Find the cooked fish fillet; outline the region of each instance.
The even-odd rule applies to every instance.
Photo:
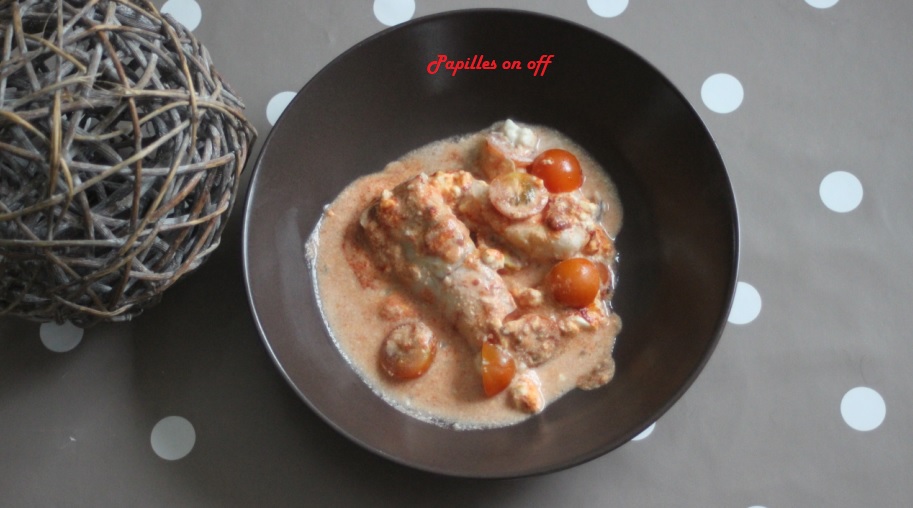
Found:
[[[506,316],[516,309],[516,304],[504,281],[496,271],[484,264],[465,224],[453,213],[452,206],[466,191],[474,180],[469,173],[458,171],[448,173],[420,174],[387,191],[361,215],[360,224],[375,258],[419,298],[440,308],[445,316],[472,346],[479,348],[486,339],[497,335]]]

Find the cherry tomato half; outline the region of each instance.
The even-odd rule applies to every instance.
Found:
[[[499,393],[509,386],[516,372],[516,363],[510,354],[499,346],[487,342],[483,342],[481,353],[482,381],[485,395],[491,397]]]
[[[493,206],[502,214],[512,219],[524,219],[542,211],[548,203],[548,194],[542,180],[526,173],[515,171],[498,176],[491,181],[489,188],[489,198]]]
[[[600,290],[601,280],[600,271],[596,264],[584,258],[572,258],[557,263],[550,271],[546,278],[547,286],[555,300],[562,305],[578,308],[583,308],[593,302]]]
[[[410,322],[396,327],[381,344],[380,359],[381,366],[388,375],[398,379],[413,379],[421,376],[429,369],[435,356],[437,348],[437,342],[430,328],[422,323],[418,322]]]
[[[581,187],[584,179],[578,159],[571,152],[561,149],[550,149],[541,153],[528,168],[529,173],[542,179],[546,187],[550,192],[557,193],[571,192]]]

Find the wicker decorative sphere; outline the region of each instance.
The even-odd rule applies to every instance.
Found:
[[[256,131],[243,116],[243,104],[213,67],[207,51],[185,28],[144,0],[0,0],[0,261],[0,315],[14,315],[38,321],[70,321],[83,326],[102,321],[130,319],[159,300],[163,291],[204,262],[219,244]]]

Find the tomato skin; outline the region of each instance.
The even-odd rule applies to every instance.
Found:
[[[553,297],[559,304],[576,308],[583,308],[593,302],[600,290],[602,277],[596,264],[586,258],[572,258],[557,263],[550,271],[546,278],[546,284]]]
[[[571,152],[561,149],[548,149],[537,156],[528,169],[529,173],[542,179],[547,189],[553,193],[562,193],[571,192],[581,187],[584,179],[578,159]]]
[[[484,342],[481,351],[481,364],[483,389],[486,396],[491,397],[498,394],[509,386],[516,372],[516,364],[514,359],[507,351],[500,347],[489,342]]]
[[[402,380],[414,379],[423,375],[431,366],[437,352],[437,341],[429,327],[419,322],[412,322],[397,326],[382,343],[379,360],[382,368],[391,377]]]

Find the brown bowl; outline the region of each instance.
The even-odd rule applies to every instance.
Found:
[[[250,304],[261,334],[279,369],[298,393],[325,421],[360,445],[395,461],[427,471],[466,477],[512,477],[555,471],[595,458],[625,443],[661,416],[693,382],[713,351],[727,318],[736,280],[738,239],[736,207],[726,171],[711,136],[683,95],[648,62],[603,34],[563,20],[528,12],[470,9],[421,18],[384,31],[355,46],[328,65],[298,93],[268,137],[252,177],[244,223],[244,266]],[[611,384],[590,392],[574,391],[522,424],[489,430],[457,431],[422,422],[398,411],[376,396],[343,359],[325,330],[305,261],[304,245],[323,209],[349,182],[433,140],[480,129],[506,117],[559,129],[587,149],[606,169],[617,186],[626,217],[616,244],[621,255],[614,306],[625,324],[616,344],[617,373]],[[456,60],[484,54],[485,59],[530,61],[554,55],[543,76],[526,69],[429,73],[426,66],[443,53]]]

